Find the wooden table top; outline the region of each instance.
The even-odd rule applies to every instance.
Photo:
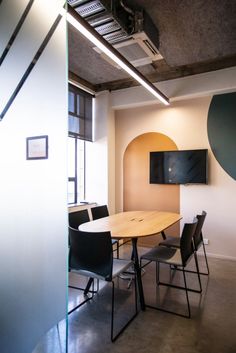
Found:
[[[129,211],[119,213],[93,221],[81,224],[79,228],[80,231],[95,232],[110,231],[113,238],[118,238],[122,239],[126,238],[143,237],[152,235],[163,231],[180,220],[182,218],[180,214],[167,212],[151,211]]]

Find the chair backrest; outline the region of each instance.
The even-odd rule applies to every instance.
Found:
[[[188,261],[188,260],[192,255],[194,251],[193,244],[193,237],[196,230],[198,220],[195,218],[193,222],[194,223],[185,223],[184,226],[180,240],[180,248],[183,266],[185,266]]]
[[[203,242],[202,229],[207,213],[204,211],[202,211],[202,214],[196,216],[198,220],[197,226],[196,229],[193,240],[194,240],[194,245],[196,250],[200,247]]]
[[[112,278],[113,258],[111,236],[110,232],[99,232],[93,233],[87,232],[83,232],[73,228],[69,227],[69,233],[71,248],[70,246],[69,263],[69,269],[80,271],[80,273],[90,277],[94,277],[101,278],[109,282]]]
[[[68,218],[69,216],[69,226],[75,229],[79,229],[77,228],[82,224],[86,222],[89,222],[90,220],[88,212],[88,210],[86,209],[78,211],[69,213]]]
[[[101,205],[103,206],[98,206],[91,208],[91,211],[93,220],[94,220],[105,217],[109,216],[109,213],[107,205]]]

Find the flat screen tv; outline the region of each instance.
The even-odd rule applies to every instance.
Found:
[[[166,151],[150,152],[150,183],[153,184],[207,184],[208,179],[207,174],[207,161],[208,149],[198,149],[196,150],[184,150]]]

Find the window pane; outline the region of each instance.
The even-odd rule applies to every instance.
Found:
[[[78,200],[81,201],[85,199],[85,193],[84,180],[85,172],[84,168],[85,164],[84,158],[85,148],[85,142],[82,140],[78,140],[77,143],[77,178],[78,176],[77,184],[78,196]]]
[[[69,133],[68,156],[68,203],[76,203],[85,199],[85,157],[84,159],[85,151],[85,141],[92,141],[92,95],[81,90],[77,87],[69,84],[69,103],[68,126]]]
[[[77,95],[77,114],[81,116],[82,117],[84,117],[84,109],[85,101],[85,97],[84,97],[81,95]]]
[[[69,115],[69,131],[73,133],[80,134],[80,119],[76,117]]]
[[[69,112],[73,112],[74,113],[75,111],[74,96],[75,98],[74,93],[70,92],[69,93],[69,100],[68,104],[69,108]]]
[[[75,203],[75,182],[73,181],[69,181],[68,184],[68,203]]]
[[[69,132],[70,132],[74,134],[78,135],[78,137],[82,137],[83,138],[85,134],[85,120],[80,118],[76,117],[70,115],[69,118]]]
[[[75,138],[73,138],[69,137],[68,140],[68,177],[75,177]]]

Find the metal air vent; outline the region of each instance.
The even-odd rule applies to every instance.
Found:
[[[159,52],[158,51],[150,41],[151,40],[145,39],[147,40],[143,40],[143,44],[147,47],[148,50],[152,52],[154,56],[157,55],[159,55]]]
[[[155,46],[147,36],[145,32],[135,33],[130,39],[130,37],[125,41],[119,42],[113,46],[129,61],[130,61],[133,66],[137,67],[145,65],[150,64],[154,61],[163,59],[163,57]]]
[[[80,15],[83,17],[87,17],[101,12],[105,11],[105,8],[99,0],[93,0],[95,1],[91,1],[88,3],[83,4],[77,7],[75,7],[75,11]]]
[[[138,67],[150,64],[154,61],[163,59],[162,55],[158,51],[149,40],[143,40],[146,34],[141,33],[139,37],[133,38],[129,38],[125,41],[117,43],[119,44],[114,44],[114,47],[130,62],[133,66]],[[101,54],[101,52],[98,48],[94,48],[97,52]],[[103,56],[107,61],[107,59],[103,54]],[[116,64],[114,66],[118,67]],[[109,63],[111,63],[110,61],[109,59]]]
[[[120,30],[120,27],[118,23],[114,21],[101,25],[96,27],[96,29],[99,34],[103,36],[108,33],[114,32]]]
[[[80,5],[86,2],[86,0],[67,0],[67,3],[71,6],[76,7],[74,6]]]
[[[133,29],[132,26],[132,22],[128,13],[124,10],[119,1],[114,2],[114,3],[108,0],[95,0],[89,1],[81,0],[78,4],[78,0],[73,3],[73,0],[68,0],[68,2],[72,1],[72,5],[76,12],[88,22],[100,35],[105,36],[109,35],[105,39],[108,41],[113,40],[113,37],[122,40],[126,39]]]
[[[127,39],[131,37],[122,29],[119,29],[119,30],[112,33],[107,34],[103,36],[105,40],[106,39],[110,44],[114,44],[116,43]]]
[[[94,16],[91,18],[87,19],[88,23],[93,27],[94,27],[98,28],[99,26],[109,22],[115,21],[114,20],[112,16],[112,15],[107,12],[105,13],[103,13],[98,16]]]
[[[149,64],[156,60],[164,59],[158,51],[159,45],[159,35],[158,30],[153,23],[150,17],[142,10],[135,11],[127,8],[122,1],[118,1],[112,2],[108,0],[96,0],[88,1],[82,0],[78,1],[74,0],[77,5],[72,5],[75,9],[102,37],[112,45],[129,61],[136,67]],[[93,48],[98,52],[100,52],[98,48]]]

